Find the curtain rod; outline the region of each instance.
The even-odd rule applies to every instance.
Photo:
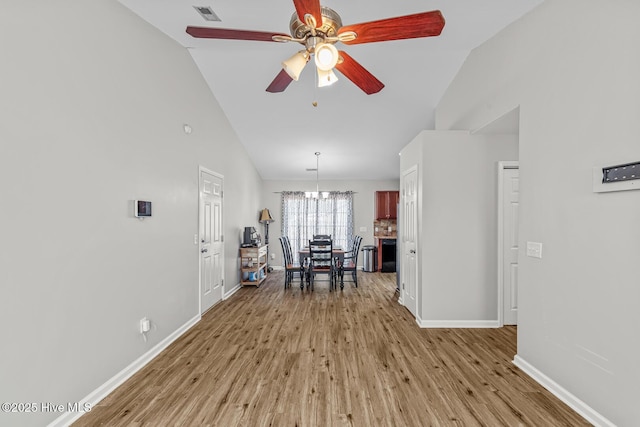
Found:
[[[281,191],[274,191],[273,194],[280,194],[284,192],[296,192],[305,193],[305,191],[301,190],[283,190]],[[348,190],[342,191],[336,190],[332,190],[334,191],[327,191],[330,193],[334,192],[343,193],[349,193],[355,194],[359,193],[354,191]]]

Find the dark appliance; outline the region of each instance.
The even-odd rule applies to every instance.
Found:
[[[381,239],[381,272],[396,272],[396,239]]]
[[[244,247],[257,246],[259,243],[259,238],[256,231],[254,227],[245,227],[244,230],[243,244],[241,245]]]

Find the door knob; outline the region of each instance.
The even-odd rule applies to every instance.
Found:
[[[201,253],[205,253],[208,252],[208,249],[205,248],[201,250]]]
[[[416,251],[412,249],[413,250],[408,251],[412,254],[415,254],[416,252]]]

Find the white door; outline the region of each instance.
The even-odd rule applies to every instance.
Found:
[[[223,291],[223,246],[222,223],[222,211],[223,177],[200,169],[199,212],[200,262],[200,303],[201,313],[205,312],[214,304],[222,299]]]
[[[519,169],[515,167],[503,169],[502,176],[502,262],[503,292],[503,324],[508,325],[517,325],[518,299],[518,235],[519,223],[518,219],[519,215]]]
[[[401,201],[403,210],[401,221],[402,256],[401,271],[401,288],[403,303],[412,314],[417,317],[417,217],[418,212],[417,203],[417,166],[414,166],[403,173],[401,193],[402,197]]]

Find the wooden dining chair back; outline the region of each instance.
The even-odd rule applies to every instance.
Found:
[[[307,269],[307,273],[309,282],[309,286],[313,291],[314,287],[315,276],[318,274],[328,274],[330,286],[329,289],[331,290],[335,288],[335,282],[337,278],[337,271],[333,255],[333,247],[331,241],[321,240],[309,240],[309,264]]]
[[[300,279],[300,284],[301,290],[303,287],[303,282],[305,274],[305,267],[306,269],[305,262],[308,260],[305,258],[301,260],[297,254],[293,252],[290,240],[288,236],[284,236],[291,259],[291,262],[293,266],[298,268],[298,271]]]
[[[341,261],[338,267],[338,273],[340,277],[340,285],[342,290],[344,286],[344,272],[350,272],[352,277],[351,281],[353,281],[356,287],[358,287],[357,278],[357,264],[359,251],[362,240],[362,236],[355,236],[353,240],[352,246],[350,250],[346,252],[344,257]]]
[[[316,234],[318,235],[313,235],[313,240],[316,241],[330,241],[332,240],[332,236],[329,234]]]
[[[304,287],[304,281],[308,264],[308,257],[301,258],[299,253],[297,254],[293,251],[290,240],[288,236],[282,236],[285,240],[293,265],[298,267],[300,278],[300,285],[301,291]]]
[[[289,240],[287,237],[281,237],[279,238],[283,252],[284,265],[285,271],[285,289],[291,286],[291,283],[296,272],[300,273],[302,278],[301,266],[295,263]]]

